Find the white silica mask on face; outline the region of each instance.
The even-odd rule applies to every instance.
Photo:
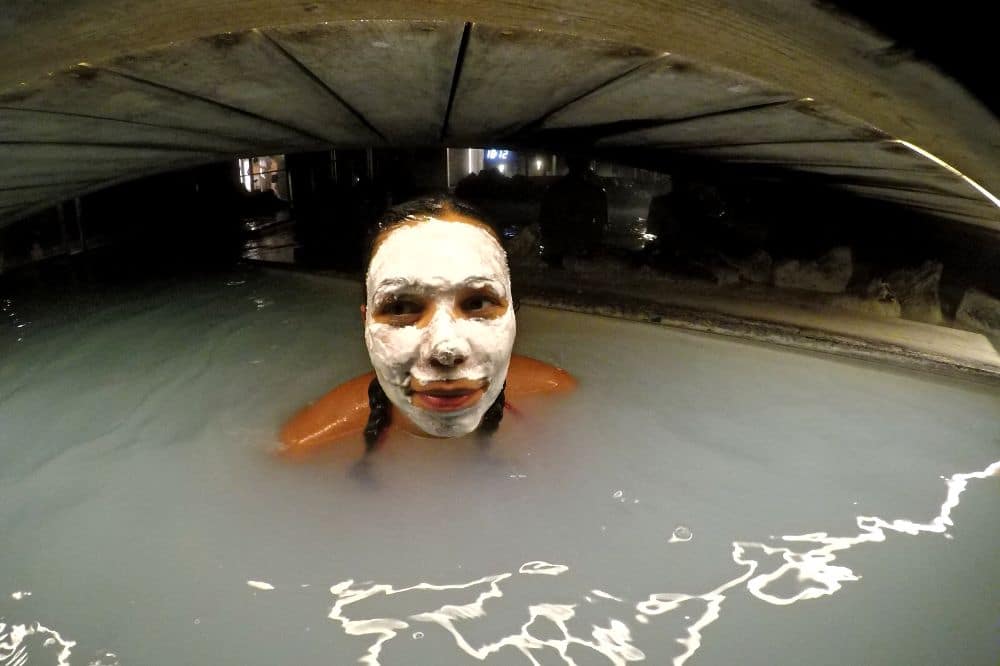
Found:
[[[477,225],[431,218],[403,224],[391,230],[379,245],[371,261],[366,278],[365,342],[378,380],[389,400],[423,431],[437,437],[457,437],[474,431],[503,388],[510,360],[516,329],[510,293],[510,278],[505,252],[492,234]],[[411,381],[423,383],[462,380],[487,383],[481,398],[467,407],[453,411],[438,411],[423,408],[412,402]],[[491,318],[469,316],[456,308],[456,300],[463,290],[486,288],[506,302],[506,312]],[[399,325],[375,321],[384,304],[402,296],[419,298],[430,314],[417,324]]]

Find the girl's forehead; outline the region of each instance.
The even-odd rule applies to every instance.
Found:
[[[375,249],[390,235],[397,231],[422,225],[427,222],[461,224],[469,225],[481,229],[495,239],[499,240],[496,234],[491,227],[481,220],[455,211],[449,208],[442,208],[440,212],[433,214],[411,215],[387,228],[382,230],[375,239],[374,247]]]
[[[412,281],[435,280],[461,281],[477,275],[505,281],[509,278],[505,252],[490,229],[481,223],[431,218],[402,224],[392,228],[379,240],[370,264],[367,279],[371,286],[388,279],[401,278]]]

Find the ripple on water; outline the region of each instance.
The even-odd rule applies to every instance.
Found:
[[[690,541],[693,537],[692,531],[688,528],[684,526],[678,526],[673,532],[669,540],[669,543],[684,542]]]
[[[569,653],[584,650],[601,655],[617,666],[646,659],[646,653],[635,644],[632,630],[625,621],[609,617],[605,626],[589,623],[589,636],[577,634],[571,626],[581,606],[575,599],[529,603],[521,630],[475,646],[464,633],[472,622],[487,618],[487,604],[504,597],[504,588],[514,583],[519,575],[561,575],[569,571],[569,566],[537,560],[521,564],[516,573],[504,572],[469,581],[446,584],[419,583],[401,588],[386,584],[366,583],[357,587],[352,579],[332,585],[330,591],[336,600],[328,618],[339,623],[348,636],[369,636],[373,640],[359,662],[372,666],[379,666],[383,648],[404,629],[416,622],[434,624],[452,637],[455,647],[474,659],[484,661],[505,647],[515,647],[528,656],[539,650],[553,651],[567,664],[576,663]],[[675,639],[684,651],[672,657],[673,666],[682,666],[702,645],[702,631],[722,617],[722,605],[731,589],[745,588],[758,600],[781,606],[836,593],[844,583],[861,579],[850,568],[834,565],[835,553],[858,545],[884,542],[888,532],[914,535],[926,532],[942,533],[953,524],[951,515],[969,481],[1000,473],[1000,460],[981,471],[954,475],[947,480],[947,496],[937,516],[924,523],[901,519],[889,521],[876,517],[858,515],[856,523],[861,532],[855,536],[835,537],[819,532],[781,537],[787,543],[816,544],[804,551],[752,542],[733,542],[731,558],[744,571],[704,593],[655,592],[635,604],[598,588],[582,596],[590,604],[596,603],[594,597],[620,604],[623,616],[630,613],[639,627],[650,625],[654,619],[684,607],[683,634]],[[464,602],[453,599],[438,607],[400,617],[351,617],[353,606],[373,597],[389,597],[418,592],[469,593]],[[782,595],[767,588],[791,574],[802,584],[795,593]],[[782,554],[782,564],[770,571],[761,571],[765,556],[755,560],[754,553],[765,555]],[[678,525],[671,540],[686,541],[693,537],[689,528]],[[410,638],[419,639],[426,634],[422,631],[413,631]],[[689,612],[702,607],[700,614]]]

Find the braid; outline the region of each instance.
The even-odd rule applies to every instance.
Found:
[[[391,418],[391,404],[377,378],[373,378],[368,388],[368,393],[370,413],[364,432],[364,436],[366,447],[366,452],[372,451],[377,444],[384,429],[389,425]]]
[[[496,399],[485,413],[477,430],[481,435],[490,435],[497,430],[504,415],[505,401],[505,391],[506,385],[505,383]]]

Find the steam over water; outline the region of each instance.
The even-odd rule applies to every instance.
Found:
[[[368,367],[362,342],[359,286],[327,279],[247,270],[240,274],[104,294],[99,302],[81,304],[69,293],[48,308],[11,299],[0,327],[0,664],[459,664],[716,664],[995,663],[1000,650],[996,592],[1000,587],[1000,389],[641,324],[522,307],[516,351],[565,367],[581,380],[577,394],[516,404],[491,442],[391,437],[368,465],[357,465],[360,442],[349,443],[300,465],[271,457],[275,430],[298,407]]]

